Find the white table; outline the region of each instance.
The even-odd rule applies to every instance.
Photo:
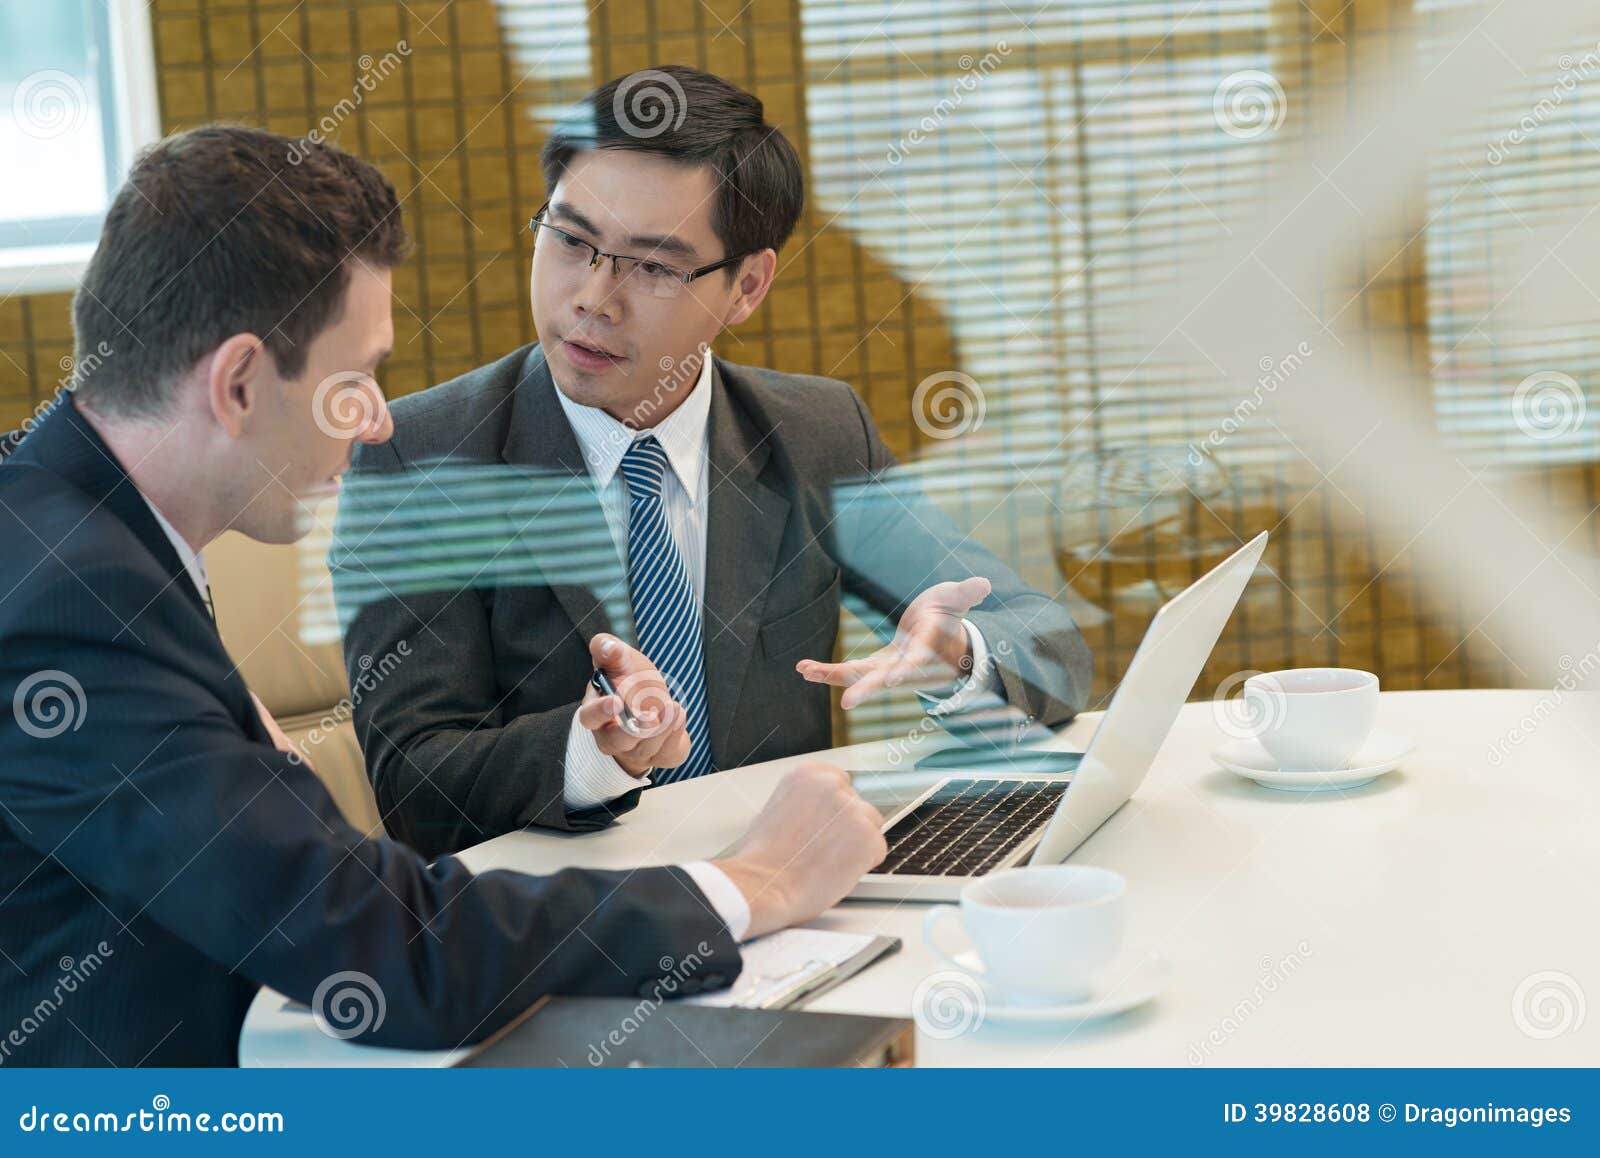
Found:
[[[1600,930],[1594,893],[1600,885],[1599,697],[1522,691],[1384,693],[1378,728],[1412,735],[1419,747],[1399,770],[1363,788],[1316,795],[1267,790],[1216,769],[1207,755],[1223,738],[1208,702],[1187,704],[1138,794],[1071,858],[1113,868],[1131,880],[1130,951],[1158,950],[1176,962],[1171,985],[1140,1010],[1097,1023],[1022,1025],[993,1020],[953,1038],[918,1029],[920,1065],[1544,1065],[1600,1062],[1600,1008],[1576,1025],[1580,1005],[1600,999]],[[566,865],[617,868],[709,857],[733,842],[792,759],[649,791],[636,811],[605,832],[580,836],[525,831],[486,842],[462,855],[470,867],[548,872]],[[816,1010],[909,1016],[918,983],[945,968],[921,943],[922,905],[846,903],[814,923],[820,927],[896,934],[905,947],[809,1005]],[[437,1065],[453,1055],[376,1049],[333,1040],[265,989],[250,1010],[239,1044],[244,1065]],[[918,772],[858,777],[864,792],[886,801],[915,789]],[[884,746],[873,743],[824,754],[854,770],[885,769]],[[1490,751],[1518,721],[1557,708],[1495,767]],[[1087,713],[1061,734],[1062,747],[1082,747],[1099,717]]]

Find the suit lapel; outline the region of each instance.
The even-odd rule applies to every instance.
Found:
[[[540,346],[532,346],[514,390],[512,414],[502,455],[508,464],[530,467],[547,476],[564,491],[569,485],[580,490],[574,501],[592,513],[587,525],[606,528],[605,518],[579,445],[555,393],[556,388]],[[616,631],[591,583],[560,582],[563,544],[538,542],[534,544],[552,579],[550,590],[587,643],[599,631]],[[537,529],[540,510],[553,501],[547,492],[533,498],[536,509],[512,513],[517,539],[529,539],[527,528]]]
[[[771,455],[771,431],[761,432],[738,404],[722,372],[722,365],[714,360],[708,438],[708,501],[703,633],[708,719],[713,754],[727,753],[745,676],[757,643],[756,635],[775,568],[790,505],[789,500],[760,477]]]

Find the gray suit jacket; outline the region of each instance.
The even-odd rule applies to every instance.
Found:
[[[331,560],[353,690],[354,719],[389,831],[432,855],[532,824],[580,830],[599,827],[637,802],[637,791],[598,809],[572,813],[563,805],[564,759],[569,727],[592,669],[586,643],[599,630],[628,634],[626,577],[542,353],[536,344],[394,405],[395,436],[388,444],[362,447],[347,478]],[[1008,700],[1048,725],[1063,723],[1085,704],[1092,674],[1091,655],[1067,612],[966,536],[933,504],[883,473],[894,464],[858,395],[843,382],[715,361],[709,422],[709,500],[703,630],[709,732],[716,766],[729,768],[832,746],[829,692],[795,673],[797,660],[832,655],[845,594],[888,634],[911,599],[930,584],[982,574],[993,581],[994,593],[968,616],[995,652]]]

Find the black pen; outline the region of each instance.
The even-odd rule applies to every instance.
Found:
[[[590,683],[597,693],[603,696],[616,696],[621,703],[621,712],[618,722],[623,730],[636,737],[642,737],[644,733],[637,720],[628,707],[626,701],[617,691],[603,671],[596,669],[591,677]]]

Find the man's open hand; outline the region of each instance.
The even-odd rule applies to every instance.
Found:
[[[975,577],[958,582],[943,582],[923,590],[904,611],[893,641],[865,658],[835,664],[809,659],[798,662],[797,670],[806,680],[845,688],[840,706],[847,711],[882,689],[904,686],[928,687],[947,682],[954,676],[971,674],[972,648],[962,621],[966,613],[989,596],[992,586],[987,578]]]

